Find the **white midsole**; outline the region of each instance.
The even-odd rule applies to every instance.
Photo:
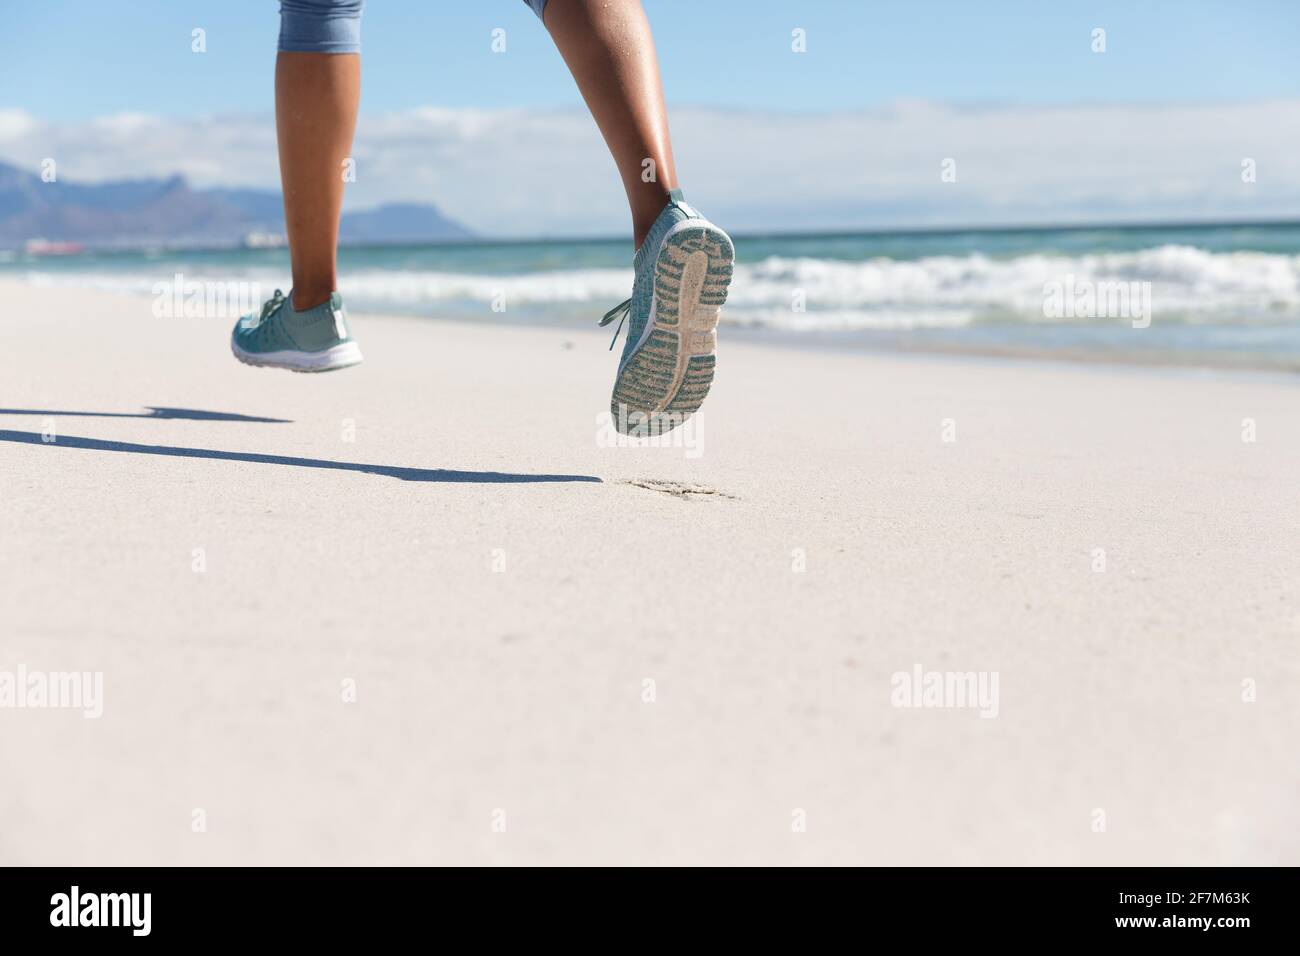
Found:
[[[239,359],[248,364],[285,368],[306,371],[320,371],[349,366],[361,362],[363,357],[357,342],[346,342],[318,352],[308,352],[289,350],[261,353],[253,353],[243,350],[236,342],[232,341],[232,350]]]

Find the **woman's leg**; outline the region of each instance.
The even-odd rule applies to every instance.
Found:
[[[650,27],[639,0],[528,0],[531,6],[543,13],[543,20],[573,76],[615,160],[623,180],[632,215],[635,246],[639,247],[669,199],[669,191],[678,187],[659,70]]]
[[[282,0],[280,41],[276,69],[277,135],[293,283],[291,301],[278,290],[257,313],[242,317],[232,333],[231,351],[244,364],[320,372],[357,365],[363,357],[350,329],[343,303],[336,290],[336,251],[344,181],[344,163],[349,153],[357,114],[360,80],[359,53],[361,0]]]
[[[359,24],[363,0],[282,0],[280,41],[275,74],[277,133],[287,235],[291,254],[294,309],[305,310],[325,302],[337,287],[336,256],[339,222],[344,189],[343,164],[350,154],[360,94]]]
[[[711,387],[716,359],[716,328],[734,268],[734,248],[729,237],[686,203],[678,187],[659,70],[649,25],[639,0],[526,0],[543,18],[603,134],[621,174],[632,213],[635,243],[633,296],[605,314],[601,326],[619,321],[610,349],[626,323],[627,331],[611,397],[610,416],[619,431],[641,435],[664,433],[698,411]]]

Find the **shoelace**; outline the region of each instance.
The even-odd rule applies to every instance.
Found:
[[[272,298],[263,305],[259,318],[259,325],[263,323],[283,306],[286,298],[281,290],[277,288],[274,293]]]
[[[605,327],[617,317],[619,321],[609,348],[612,351],[631,309],[632,299],[630,298],[607,312],[599,323],[599,327]]]

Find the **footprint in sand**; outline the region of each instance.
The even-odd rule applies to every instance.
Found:
[[[717,489],[702,485],[658,479],[627,479],[623,483],[632,486],[658,492],[682,499],[721,499],[736,500],[736,497]]]

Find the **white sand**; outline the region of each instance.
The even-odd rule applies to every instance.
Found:
[[[615,366],[604,334],[359,317],[364,366],[320,377],[242,367],[228,355],[228,320],[156,320],[146,300],[2,284],[0,303],[0,671],[102,671],[103,718],[68,710],[0,710],[0,864],[403,863],[1300,863],[1300,389],[1294,381],[1209,374],[788,351],[726,341],[698,458],[679,449],[599,448],[595,437]],[[891,707],[892,673],[924,669],[998,672],[998,713]],[[413,469],[590,476],[600,481],[499,483],[250,460],[261,455]],[[143,418],[148,405],[290,419],[289,423]],[[637,478],[684,482],[720,493],[685,498],[628,484]],[[40,433],[51,419],[58,441],[14,440]],[[942,419],[955,419],[956,442],[941,442]],[[1258,441],[1242,442],[1242,419],[1255,420]],[[356,681],[357,702],[342,702],[343,680]],[[1257,701],[1243,703],[1243,679],[1255,680]],[[149,449],[222,451],[226,458]]]

